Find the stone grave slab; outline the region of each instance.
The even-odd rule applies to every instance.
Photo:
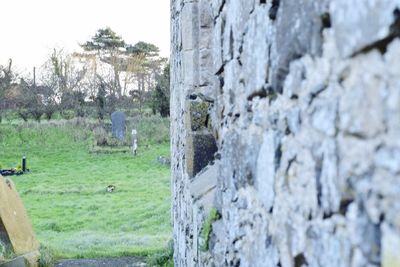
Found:
[[[111,115],[112,127],[112,136],[122,141],[126,140],[125,139],[126,121],[126,117],[124,113],[119,111],[115,112],[114,111]]]
[[[15,254],[20,255],[31,255],[27,261],[32,262],[31,266],[35,266],[34,263],[38,257],[39,244],[34,233],[32,226],[25,209],[12,181],[4,178],[0,175],[0,238],[4,246],[10,246]]]

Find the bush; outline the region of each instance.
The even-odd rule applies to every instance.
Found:
[[[75,112],[72,110],[63,110],[59,112],[61,113],[60,114],[62,118],[67,120],[71,119],[75,117]]]
[[[138,133],[138,144],[139,148],[144,145],[149,145],[157,143],[157,144],[169,142],[170,138],[169,139],[170,131],[170,122],[169,118],[163,118],[158,115],[155,115],[147,117],[135,117],[127,121],[127,125],[129,136],[132,129],[136,129]]]
[[[98,125],[93,129],[94,141],[94,146],[102,146],[115,147],[130,146],[129,136],[127,134],[124,141],[122,141],[116,138],[112,137],[111,133],[107,132],[103,125]]]
[[[108,134],[106,130],[102,126],[98,126],[94,128],[93,132],[95,140],[95,145],[101,146],[105,146],[108,145]]]

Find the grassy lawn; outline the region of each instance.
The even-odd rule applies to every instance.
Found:
[[[128,153],[104,154],[90,154],[88,149],[92,134],[89,128],[70,123],[56,124],[48,123],[32,124],[0,124],[0,163],[3,168],[14,167],[20,164],[21,155],[26,155],[30,174],[12,177],[22,198],[31,219],[39,241],[55,253],[58,258],[85,258],[130,255],[147,255],[163,249],[171,238],[170,213],[170,168],[157,163],[157,156],[169,156],[169,142],[149,142],[139,147],[137,158]],[[106,193],[106,187],[111,184],[117,187],[114,193]]]

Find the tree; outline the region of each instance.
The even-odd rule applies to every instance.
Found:
[[[30,116],[39,121],[44,111],[44,104],[43,100],[44,96],[43,92],[41,90],[42,88],[36,86],[35,82],[26,82],[26,80],[21,77],[19,83],[17,82],[18,76],[12,69],[12,60],[10,59],[7,67],[0,66],[0,112],[7,108],[13,108],[17,110],[17,114],[26,122]]]
[[[75,115],[79,117],[84,117],[86,113],[85,110],[85,96],[84,92],[80,91],[68,91],[64,93],[63,93],[61,97],[60,106],[62,111],[61,114],[64,118],[69,118],[69,115],[67,111],[73,110],[75,111]]]
[[[133,45],[128,45],[126,48],[126,52],[129,54],[141,54],[146,56],[147,57],[158,57],[159,55],[159,48],[153,44],[141,41],[132,46]]]
[[[97,115],[99,120],[101,121],[103,120],[106,113],[106,88],[105,90],[106,85],[104,83],[100,83],[100,84],[95,101],[97,109]]]
[[[0,124],[2,120],[2,112],[6,107],[7,103],[6,102],[6,93],[7,89],[9,89],[13,80],[15,79],[15,75],[13,71],[12,70],[12,59],[9,59],[9,62],[7,67],[0,66]]]
[[[54,87],[52,87],[43,85],[41,86],[37,86],[37,93],[41,95],[43,104],[43,111],[45,115],[47,120],[51,120],[52,117],[57,110],[58,110],[57,95]]]
[[[41,117],[44,112],[44,108],[43,99],[37,88],[35,84],[31,84],[24,80],[26,79],[21,78],[19,84],[13,83],[10,88],[14,93],[14,97],[15,96],[13,100],[15,104],[17,110],[17,114],[26,122],[30,116],[36,120],[40,122]]]
[[[157,84],[152,96],[152,106],[153,112],[159,112],[162,117],[166,117],[170,115],[170,64],[167,64],[164,69],[162,75],[157,78]]]
[[[100,52],[111,53],[116,51],[120,48],[124,48],[125,44],[124,40],[113,31],[110,27],[107,27],[103,29],[99,29],[89,42],[88,41],[82,45],[81,46],[87,51],[95,51]]]
[[[120,82],[121,63],[120,59],[120,55],[122,54],[125,47],[125,43],[123,39],[114,32],[111,28],[108,27],[103,29],[99,29],[93,37],[88,41],[81,46],[85,51],[90,52],[96,51],[101,61],[111,65],[113,68],[114,75],[113,84],[113,88],[112,93],[121,96],[122,94],[122,88]]]
[[[145,103],[151,100],[152,91],[156,88],[156,77],[160,75],[162,71],[162,67],[165,63],[167,59],[159,57],[159,48],[151,43],[139,42],[134,45],[126,44],[122,38],[109,28],[106,28],[98,30],[90,40],[80,46],[85,50],[80,54],[76,53],[75,55],[85,61],[90,63],[92,71],[90,86],[96,89],[96,93],[92,93],[90,97],[95,103],[98,99],[97,89],[105,90],[106,106],[104,109],[108,112],[114,109],[115,105],[133,106],[136,102],[141,114]]]
[[[87,95],[87,93],[82,83],[87,71],[86,67],[78,67],[78,66],[71,55],[67,54],[61,49],[53,49],[53,52],[41,69],[42,76],[40,81],[43,85],[39,88],[44,99],[43,98],[46,116],[49,120],[58,107],[61,115],[67,119],[69,115],[68,110],[75,110],[77,116],[83,116],[84,114],[82,103],[82,96],[84,100]]]
[[[130,94],[136,101],[138,104],[140,114],[145,103],[152,100],[152,93],[155,89],[156,79],[161,73],[161,68],[165,63],[167,59],[159,57],[159,48],[152,44],[144,42],[139,42],[132,46],[127,46],[126,51],[130,58],[140,58],[139,64],[136,67],[131,73],[135,80],[136,88],[130,91]]]

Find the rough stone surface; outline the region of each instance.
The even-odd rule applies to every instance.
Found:
[[[172,31],[171,82],[171,122],[173,189],[174,258],[176,266],[327,266],[399,266],[400,221],[400,76],[400,0],[323,0],[317,1],[297,0],[171,0]],[[201,170],[193,171],[193,164],[199,163],[202,168],[213,160],[209,158],[196,158],[190,148],[192,136],[198,134],[214,136],[217,148],[218,167],[205,179]],[[222,218],[212,223],[208,252],[201,250],[201,231],[207,218],[210,202],[218,211]],[[201,196],[192,193],[196,181],[210,182],[202,188],[214,188]]]

